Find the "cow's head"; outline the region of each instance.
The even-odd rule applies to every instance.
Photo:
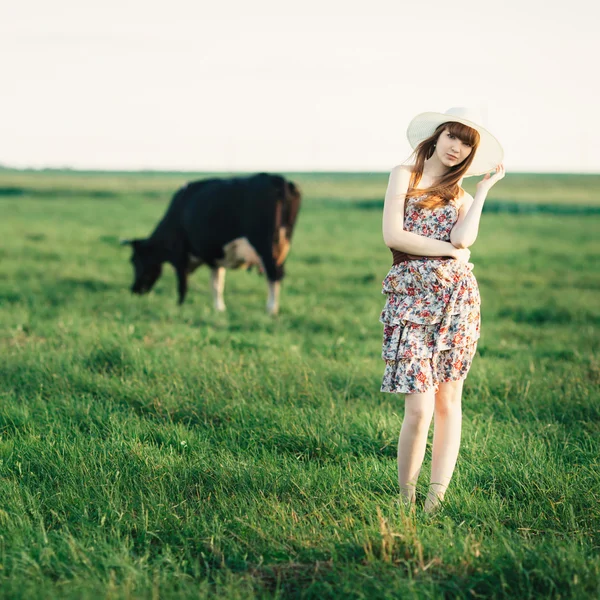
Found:
[[[131,245],[133,252],[130,260],[134,268],[134,282],[131,288],[131,292],[137,294],[144,294],[150,291],[160,276],[162,271],[162,261],[158,256],[156,250],[149,240],[137,239],[139,240],[124,240],[120,243]]]

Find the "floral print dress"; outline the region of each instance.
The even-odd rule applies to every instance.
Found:
[[[471,266],[452,258],[424,258],[409,260],[393,265],[383,282],[382,293],[388,296],[379,320],[384,324],[382,357],[386,362],[381,391],[395,393],[422,393],[433,387],[437,390],[439,383],[466,378],[474,356],[480,332],[480,299],[478,287]],[[450,242],[450,233],[458,218],[458,210],[454,202],[432,209],[424,209],[414,205],[425,196],[406,198],[404,229],[420,235]]]

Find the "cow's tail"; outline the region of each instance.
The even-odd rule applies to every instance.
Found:
[[[301,197],[298,187],[293,182],[283,179],[283,184],[282,195],[277,199],[275,217],[274,245],[273,252],[277,266],[281,266],[284,262],[290,249],[291,239],[293,230],[299,209]]]

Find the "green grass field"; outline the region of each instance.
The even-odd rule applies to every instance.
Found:
[[[381,239],[381,210],[386,174],[295,174],[305,197],[288,262],[279,318],[265,315],[266,283],[254,272],[228,272],[225,315],[213,313],[207,268],[194,273],[185,305],[176,306],[175,274],[168,268],[150,296],[132,297],[129,250],[118,245],[120,237],[146,236],[161,217],[173,191],[191,175],[171,173],[0,172],[0,598],[597,598],[600,594],[600,383],[599,336],[600,176],[510,174],[492,190],[472,257],[482,296],[482,338],[465,388],[463,445],[444,509],[435,516],[405,516],[397,504],[396,444],[403,413],[403,398],[380,393],[382,281],[392,258]],[[428,453],[418,492],[421,504],[427,481]]]

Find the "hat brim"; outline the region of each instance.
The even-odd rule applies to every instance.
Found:
[[[426,112],[418,115],[412,119],[407,128],[407,139],[414,150],[419,143],[433,134],[439,125],[449,122],[457,122],[468,126],[478,131],[480,135],[480,141],[474,159],[464,177],[482,175],[495,169],[498,164],[502,163],[504,156],[504,151],[498,140],[488,131],[480,125],[464,118],[442,113]]]

